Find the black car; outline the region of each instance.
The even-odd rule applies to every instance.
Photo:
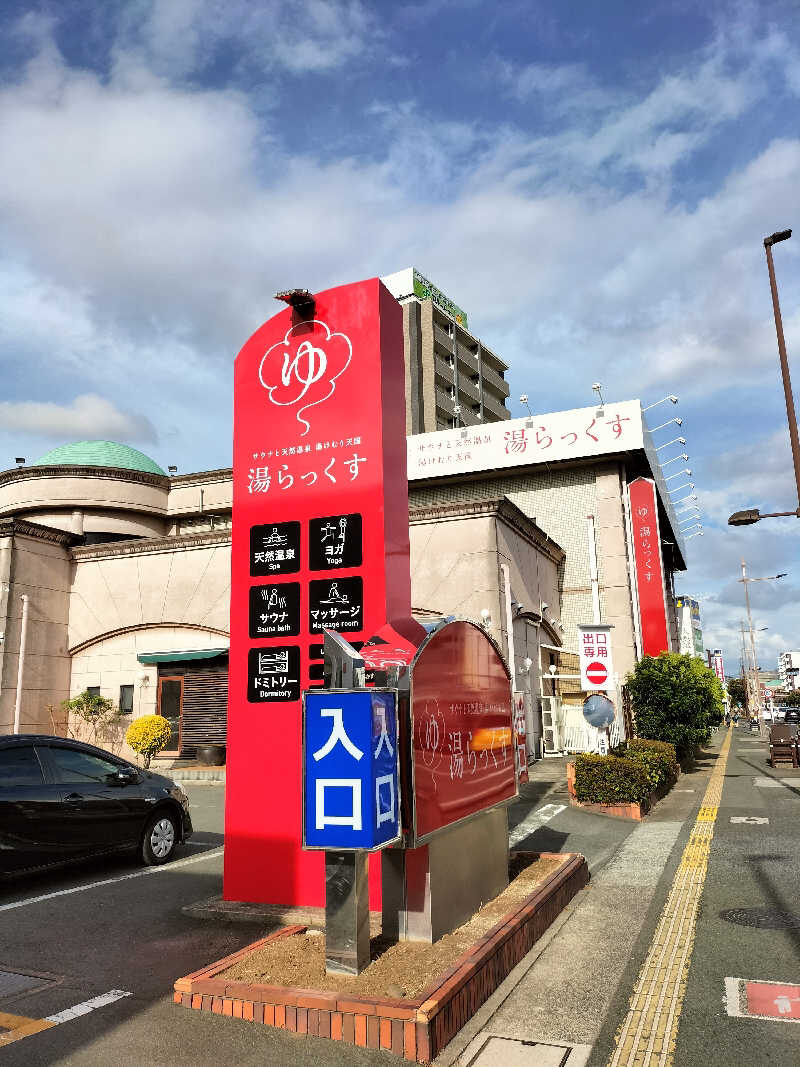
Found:
[[[794,707],[790,707],[786,709],[783,720],[786,724],[800,724],[800,709]]]
[[[192,834],[187,795],[170,779],[138,767],[93,745],[61,737],[38,735],[0,735],[0,876],[71,861],[99,853],[135,849],[145,864],[163,864],[173,857],[176,846]]]

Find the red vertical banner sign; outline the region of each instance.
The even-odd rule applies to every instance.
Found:
[[[655,485],[652,479],[638,478],[629,484],[635,567],[643,655],[657,656],[661,651],[669,651],[669,643],[665,587]]]
[[[253,333],[236,358],[234,378],[234,461],[230,656],[226,782],[224,897],[230,900],[313,906],[324,903],[324,854],[302,851],[301,690],[322,685],[324,627],[338,631],[358,647],[390,618],[410,615],[410,587],[402,310],[378,278],[318,293],[312,305],[282,310]],[[372,882],[371,905],[379,902],[379,884]]]

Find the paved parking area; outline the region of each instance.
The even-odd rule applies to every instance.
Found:
[[[183,914],[183,906],[221,893],[224,787],[187,783],[196,833],[174,862],[159,868],[144,868],[128,857],[109,858],[0,886],[0,1059],[3,1065],[62,1064],[78,1067],[103,1067],[116,1062],[148,1063],[149,1067],[173,1067],[184,1064],[386,1064],[386,1054],[337,1047],[313,1038],[302,1039],[264,1027],[180,1009],[171,1002],[174,979],[234,951],[262,935],[263,926],[200,919]]]

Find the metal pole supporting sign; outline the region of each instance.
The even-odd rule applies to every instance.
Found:
[[[368,853],[400,841],[400,795],[396,689],[365,688],[364,662],[341,635],[325,630],[325,688],[303,693],[303,849],[325,851],[326,972],[358,974],[370,963],[368,872]]]

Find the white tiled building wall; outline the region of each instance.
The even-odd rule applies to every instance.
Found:
[[[587,516],[596,511],[596,470],[583,468],[533,474],[517,474],[472,482],[416,488],[410,485],[410,505],[414,507],[488,499],[505,495],[563,548],[567,554],[562,575],[562,618],[565,648],[577,649],[577,624],[592,621],[592,605],[589,568]],[[598,558],[599,584],[603,586],[603,560]],[[601,611],[604,611],[603,597],[601,592]]]

